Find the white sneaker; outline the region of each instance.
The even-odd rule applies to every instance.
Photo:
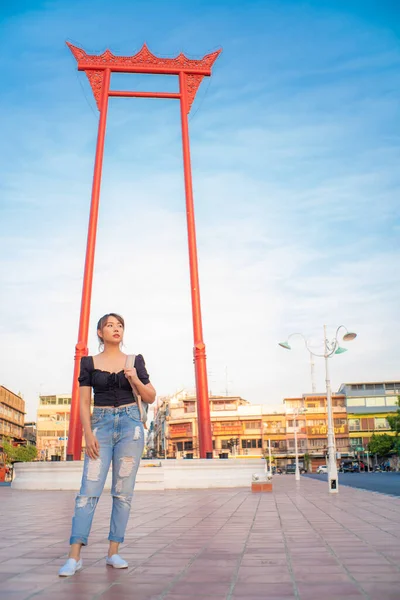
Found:
[[[110,557],[107,557],[106,562],[107,565],[119,569],[127,568],[128,566],[128,562],[121,558],[118,554],[115,554]]]
[[[78,561],[72,558],[69,558],[64,565],[60,568],[59,573],[58,573],[60,577],[68,577],[73,575],[78,571],[82,569],[83,564],[81,559]]]

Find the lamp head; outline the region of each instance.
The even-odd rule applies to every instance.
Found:
[[[279,343],[279,347],[280,346],[285,349],[290,350],[291,350],[291,346],[289,345],[288,341],[283,342]]]
[[[335,354],[341,354],[347,351],[347,349],[339,346],[334,353]]]
[[[349,332],[345,334],[343,338],[343,341],[348,342],[354,340],[357,336],[357,334],[353,332]]]

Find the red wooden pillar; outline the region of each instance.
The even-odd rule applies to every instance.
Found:
[[[100,105],[100,112],[94,170],[88,230],[85,265],[83,281],[78,341],[75,347],[75,358],[73,378],[72,397],[67,453],[74,460],[80,460],[82,445],[82,428],[80,418],[79,393],[79,384],[78,380],[81,358],[89,353],[87,348],[92,289],[95,249],[96,242],[100,192],[104,149],[110,79],[110,69],[106,69],[103,78]]]
[[[199,443],[200,458],[206,458],[207,453],[212,452],[212,438],[206,360],[206,349],[203,338],[200,295],[196,235],[192,181],[188,123],[188,105],[186,75],[183,71],[179,75],[182,136],[186,205],[189,257],[191,293],[194,340],[194,358],[196,385]]]

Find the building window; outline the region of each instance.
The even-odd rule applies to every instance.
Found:
[[[394,383],[387,383],[385,384],[385,388],[388,390],[400,390],[400,382],[396,382]]]
[[[347,401],[347,406],[365,406],[365,398],[348,398]]]
[[[327,439],[325,438],[321,438],[323,439],[309,439],[309,444],[311,448],[323,448],[327,446]]]
[[[345,426],[347,424],[347,420],[342,418],[335,418],[334,421],[334,426],[336,427]]]
[[[332,403],[333,407],[336,408],[341,408],[345,407],[345,400],[343,399],[339,399],[337,400],[333,400]]]
[[[236,411],[236,404],[231,402],[227,403],[221,403],[213,402],[212,409],[214,411],[228,410],[229,411]]]
[[[262,441],[261,439],[257,439],[247,440],[242,439],[242,449],[251,448],[262,448]]]
[[[271,443],[271,448],[283,450],[286,450],[286,441],[282,440],[272,440]],[[268,447],[267,443],[266,446],[267,447]]]
[[[364,388],[364,384],[353,384],[350,386],[352,390],[363,390]]]
[[[366,398],[366,406],[385,406],[385,398],[383,397],[373,397],[369,398]]]
[[[344,448],[348,446],[349,444],[349,442],[347,438],[336,438],[336,447],[339,448]]]
[[[177,451],[182,452],[183,450],[183,442],[177,442],[176,445]]]
[[[305,427],[305,421],[303,420],[294,420],[294,419],[288,421],[288,427],[292,427],[290,428],[297,427]]]
[[[365,389],[370,390],[379,390],[384,389],[384,385],[382,384],[373,383],[371,384],[366,384]]]
[[[360,437],[352,438],[354,437],[350,438],[350,445],[351,447],[362,446],[362,438]]]
[[[47,405],[55,405],[56,403],[56,398],[54,397],[41,397],[41,399],[40,404]]]
[[[381,418],[375,418],[375,429],[389,429],[389,425],[387,419],[383,417],[379,417]]]
[[[317,427],[326,426],[326,420],[320,419],[310,419],[312,420],[307,420],[307,426],[312,427]]]
[[[348,420],[349,426],[349,431],[360,431],[361,428],[360,419],[350,419]]]
[[[245,429],[260,429],[261,427],[261,421],[249,421],[245,422]]]
[[[306,448],[306,440],[304,439],[298,439],[297,444],[297,445],[299,449],[303,449]],[[294,439],[290,439],[289,441],[288,439],[288,446],[290,449],[295,448],[295,441]]]
[[[188,441],[185,441],[184,444],[184,449],[185,451],[189,450],[193,450],[193,444],[192,440]]]
[[[71,398],[58,398],[57,404],[60,405],[70,405],[71,403]]]

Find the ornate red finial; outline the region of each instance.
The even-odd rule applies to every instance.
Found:
[[[185,79],[188,95],[188,112],[189,112],[199,86],[204,76],[210,76],[212,66],[222,50],[211,53],[198,60],[189,59],[182,52],[176,58],[161,58],[154,55],[144,43],[141,49],[134,56],[116,56],[108,49],[100,55],[89,55],[83,50],[67,42],[67,44],[78,63],[78,69],[85,72],[92,88],[98,108],[99,106],[104,70],[109,69],[113,72],[168,74],[179,75],[182,71],[185,75]]]

